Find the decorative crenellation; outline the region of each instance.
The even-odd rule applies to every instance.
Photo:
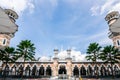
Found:
[[[6,9],[4,10],[5,12],[13,22],[17,21],[15,20],[18,19],[18,16],[16,12],[10,9]]]
[[[120,16],[119,12],[118,11],[114,11],[110,13],[105,17],[105,19],[108,23],[110,25],[114,23]]]

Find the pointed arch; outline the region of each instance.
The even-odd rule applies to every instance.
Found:
[[[22,65],[24,64],[20,63],[17,68],[18,71],[19,67],[24,66]]]
[[[3,69],[4,71],[6,66],[10,68],[8,69],[11,69],[11,67],[8,63],[7,65],[4,65],[2,69]]]
[[[86,75],[86,71],[85,66],[82,65],[80,69],[80,74],[82,75]]]
[[[4,65],[3,74],[4,75],[8,76],[10,71],[10,65],[8,63],[5,67]]]
[[[24,75],[23,74],[24,69],[23,64],[20,64],[18,68],[18,75],[20,76]]]
[[[32,69],[32,74],[33,76],[37,75],[37,66],[35,64]]]
[[[31,68],[33,67],[28,63],[28,64],[27,63],[25,68],[28,66]]]
[[[46,69],[46,74],[47,76],[51,76],[52,74],[52,70],[49,64]]]
[[[32,70],[34,66],[38,67],[38,66],[35,62],[32,67],[31,65],[32,69],[31,67]]]
[[[26,76],[30,76],[31,74],[31,69],[30,65],[27,65],[26,69],[25,67],[25,74]]]
[[[112,75],[111,67],[109,63],[107,66],[107,73],[108,77],[110,75]]]
[[[93,74],[93,72],[92,65],[88,65],[87,68],[87,74],[88,76],[92,76]]]
[[[106,76],[107,75],[105,65],[102,64],[100,67],[100,75],[102,76]]]
[[[39,74],[40,76],[44,76],[44,73],[45,69],[43,65],[41,65],[39,69]]]
[[[78,69],[77,65],[75,65],[73,71],[73,75],[78,77],[79,75],[79,67]]]
[[[113,67],[114,75],[116,75],[114,76],[119,75],[119,70],[120,70],[118,65],[116,63]]]
[[[98,65],[94,65],[94,70],[93,68],[94,74],[95,75],[99,75],[99,69]]]
[[[67,71],[65,65],[61,65],[59,68],[58,73],[61,74],[67,74]]]
[[[11,67],[11,75],[16,75],[17,69],[17,68],[16,64],[12,64],[14,65]]]

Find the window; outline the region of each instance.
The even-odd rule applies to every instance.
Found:
[[[117,45],[120,46],[120,40],[117,40]]]
[[[7,40],[5,39],[3,39],[2,44],[5,45],[6,45]]]

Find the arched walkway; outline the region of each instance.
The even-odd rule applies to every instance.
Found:
[[[67,72],[65,66],[60,66],[59,71],[58,73],[61,74],[66,74]]]

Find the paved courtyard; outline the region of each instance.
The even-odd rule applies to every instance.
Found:
[[[112,79],[110,78],[99,78],[101,79],[89,78],[90,79],[86,78],[82,78],[82,80],[120,80],[120,78],[116,78]],[[15,79],[11,78],[6,78],[5,80],[49,80],[48,78],[44,78],[38,79],[40,78],[34,79],[19,79],[13,78]],[[73,79],[76,80],[81,80],[79,78],[75,78],[77,79]],[[68,80],[66,79],[57,79],[60,80]],[[4,80],[5,79],[0,78],[0,80]]]

